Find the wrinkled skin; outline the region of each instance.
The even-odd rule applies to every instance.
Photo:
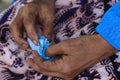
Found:
[[[51,37],[54,17],[54,6],[53,1],[55,0],[51,0],[50,4],[48,1],[48,0],[37,0],[35,1],[25,5],[18,13],[18,14],[13,22],[10,27],[10,29],[16,42],[19,44],[20,48],[25,49],[26,49],[28,48],[28,44],[26,40],[23,36],[24,32],[26,32],[27,36],[37,45],[38,40],[36,28],[36,24],[41,24],[43,28],[42,33],[45,36],[50,40]]]
[[[102,60],[109,57],[110,56],[115,52],[117,51],[107,43],[102,37],[98,35],[93,35],[95,36],[84,36],[80,38],[70,39],[71,40],[66,40],[57,44],[53,45],[49,47],[48,48],[46,52],[47,56],[51,56],[62,55],[62,58],[57,59],[52,61],[46,61],[42,60],[36,52],[33,52],[34,59],[29,59],[28,61],[31,67],[32,67],[37,71],[44,74],[44,75],[55,76],[63,78],[66,80],[71,80],[81,72],[86,69],[92,66]]]

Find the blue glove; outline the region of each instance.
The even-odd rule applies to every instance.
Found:
[[[120,2],[117,3],[110,8],[105,14],[102,19],[99,25],[97,26],[96,31],[109,43],[115,48],[118,50],[120,50]]]
[[[39,54],[44,60],[53,60],[55,58],[51,57],[47,57],[45,54],[45,52],[48,46],[50,46],[50,43],[49,42],[44,36],[38,35],[39,41],[38,46],[35,45],[30,39],[29,37],[27,40],[32,50],[36,50]]]

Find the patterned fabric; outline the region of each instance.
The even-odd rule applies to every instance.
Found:
[[[104,13],[104,12],[117,2],[117,0],[56,0],[55,7],[56,5],[56,18],[54,24],[54,35],[55,41],[56,43],[67,39],[78,37],[89,34],[92,35],[97,34],[95,31],[95,29]],[[32,57],[29,51],[24,51],[20,49],[19,48],[17,44],[15,43],[13,38],[9,30],[9,26],[16,16],[20,8],[24,6],[26,4],[32,1],[30,0],[16,0],[16,2],[7,9],[0,13],[0,80],[61,80],[63,79],[45,76],[35,71],[28,65],[27,60],[28,57]],[[106,59],[98,63],[97,64],[81,73],[77,76],[76,76],[74,80],[119,80],[120,78],[120,53],[116,53],[116,54],[112,56],[108,59]]]

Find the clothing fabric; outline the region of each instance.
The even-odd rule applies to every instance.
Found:
[[[100,21],[105,12],[106,11],[113,5],[119,1],[115,0],[56,0],[55,5],[56,9],[56,17],[54,23],[54,36],[53,34],[56,43],[57,43],[63,40],[79,37],[89,34],[90,35],[98,34],[97,33],[95,30],[96,27]],[[9,26],[15,18],[20,9],[21,8],[26,4],[32,1],[30,0],[16,0],[12,5],[1,13],[0,14],[0,80],[61,80],[63,79],[47,76],[43,75],[34,70],[28,65],[27,60],[28,57],[32,57],[29,51],[27,51],[21,50],[15,42],[10,31],[9,30]],[[74,78],[74,80],[119,80],[120,78],[120,54],[119,52],[109,58],[102,61],[98,63],[92,67],[87,69]]]
[[[120,40],[120,34],[119,36],[120,32],[120,22],[119,24],[120,20],[120,2],[117,3],[106,12],[102,19],[100,23],[97,27],[96,29],[99,34],[107,41],[115,48],[118,50],[120,50],[120,43],[119,38]]]
[[[50,42],[46,39],[48,38],[46,38],[42,35],[38,34],[39,42],[38,40],[38,45],[35,45],[29,37],[27,40],[32,50],[36,50],[41,58],[45,60],[53,60],[54,58],[53,57],[49,57],[45,55],[47,54],[45,52],[48,46],[50,46]]]

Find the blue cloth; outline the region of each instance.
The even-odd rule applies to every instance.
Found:
[[[53,60],[53,57],[47,57],[45,54],[45,52],[48,46],[50,46],[50,45],[49,41],[43,36],[39,35],[38,34],[39,40],[38,46],[35,45],[30,39],[29,37],[27,40],[32,50],[36,50],[39,54],[44,60]]]
[[[12,4],[17,0],[12,0],[11,4]]]
[[[96,31],[109,43],[115,48],[118,50],[120,50],[120,2],[117,3],[110,8],[105,14],[102,19],[99,25],[97,26]]]

